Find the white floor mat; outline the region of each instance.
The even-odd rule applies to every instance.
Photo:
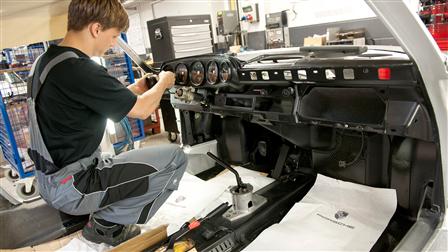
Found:
[[[111,250],[113,247],[103,243],[99,244],[93,243],[86,240],[82,237],[80,238],[73,238],[67,245],[56,251],[61,251],[72,252],[76,251],[91,252],[101,252]]]
[[[334,179],[319,174],[315,184],[306,196],[292,208],[281,222],[263,231],[245,250],[250,251],[280,251],[284,250],[295,251],[305,250],[334,251],[367,251],[371,249],[386,227],[396,209],[397,204],[396,193],[394,189],[380,189]]]
[[[141,226],[145,229],[152,229],[164,224],[168,224],[168,236],[176,231],[187,221],[194,217],[203,217],[223,202],[229,202],[231,205],[231,195],[229,191],[230,187],[236,185],[236,179],[233,173],[225,169],[221,174],[207,181],[204,181],[186,172],[179,186],[179,189],[170,196],[167,201],[151,219],[148,223]],[[244,183],[251,183],[255,191],[273,182],[274,179],[266,177],[258,172],[252,171],[242,167],[234,167],[239,173]]]
[[[195,176],[185,173],[179,185],[179,189],[172,194],[157,212],[149,221],[149,222],[141,226],[143,230],[152,229],[164,224],[168,224],[168,235],[169,235],[178,230],[184,223],[197,215],[213,201],[217,199],[226,190],[220,185],[214,185],[202,180]]]

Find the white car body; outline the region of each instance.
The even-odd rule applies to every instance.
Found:
[[[414,226],[401,241],[395,250],[415,249],[414,245],[424,241],[426,235],[432,235],[428,243],[424,246],[424,250],[436,251],[442,249],[447,250],[448,220],[446,203],[448,202],[448,185],[447,187],[448,170],[448,67],[447,54],[442,53],[435,41],[416,13],[413,13],[402,0],[391,0],[387,1],[377,0],[366,0],[367,3],[394,36],[404,50],[416,63],[423,78],[425,86],[435,114],[439,134],[440,148],[442,163],[443,185],[445,201],[445,214],[444,219],[437,229],[433,233],[429,231],[423,220],[418,220]]]

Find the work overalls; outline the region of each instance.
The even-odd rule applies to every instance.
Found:
[[[120,224],[139,224],[146,223],[162,205],[173,191],[177,189],[180,180],[186,168],[187,160],[183,150],[176,145],[168,145],[129,151],[113,157],[102,158],[100,148],[88,157],[83,158],[60,169],[56,167],[47,149],[39,129],[35,107],[36,98],[52,68],[64,60],[78,58],[76,53],[68,51],[52,59],[44,68],[40,67],[41,57],[33,65],[28,82],[29,129],[31,140],[31,147],[27,150],[35,165],[35,173],[42,198],[50,205],[63,212],[73,215],[93,214],[93,217]]]

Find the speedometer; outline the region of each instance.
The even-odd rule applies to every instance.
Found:
[[[191,66],[191,71],[190,76],[191,82],[194,86],[198,86],[202,84],[204,80],[205,76],[205,70],[203,65],[201,62],[197,61],[198,62],[194,62]]]
[[[176,66],[176,72],[175,70],[176,75],[176,79],[179,85],[184,85],[187,83],[188,77],[188,69],[186,65],[181,63]]]
[[[207,82],[212,85],[217,83],[218,77],[218,64],[214,61],[212,61],[208,63],[207,69],[207,73],[206,78],[207,76]]]
[[[221,63],[220,68],[220,80],[225,83],[226,82],[230,81],[232,76],[231,67],[229,62],[224,61],[224,62]]]

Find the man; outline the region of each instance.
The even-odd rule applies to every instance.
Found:
[[[28,97],[31,143],[29,153],[36,166],[36,175],[42,198],[50,205],[59,210],[72,215],[90,214],[90,220],[81,232],[87,240],[98,243],[106,243],[114,246],[139,234],[140,230],[135,224],[146,223],[176,188],[186,168],[187,161],[184,152],[176,145],[130,151],[111,158],[102,157],[99,145],[104,133],[107,118],[118,121],[126,116],[143,119],[147,118],[157,107],[165,90],[174,84],[175,78],[173,72],[160,72],[158,83],[148,91],[144,78],[126,88],[117,80],[109,75],[105,69],[92,61],[90,57],[103,55],[106,50],[115,45],[120,33],[128,28],[128,16],[119,0],[71,0],[68,12],[68,30],[64,39],[58,46],[52,46],[35,62],[29,80]]]

